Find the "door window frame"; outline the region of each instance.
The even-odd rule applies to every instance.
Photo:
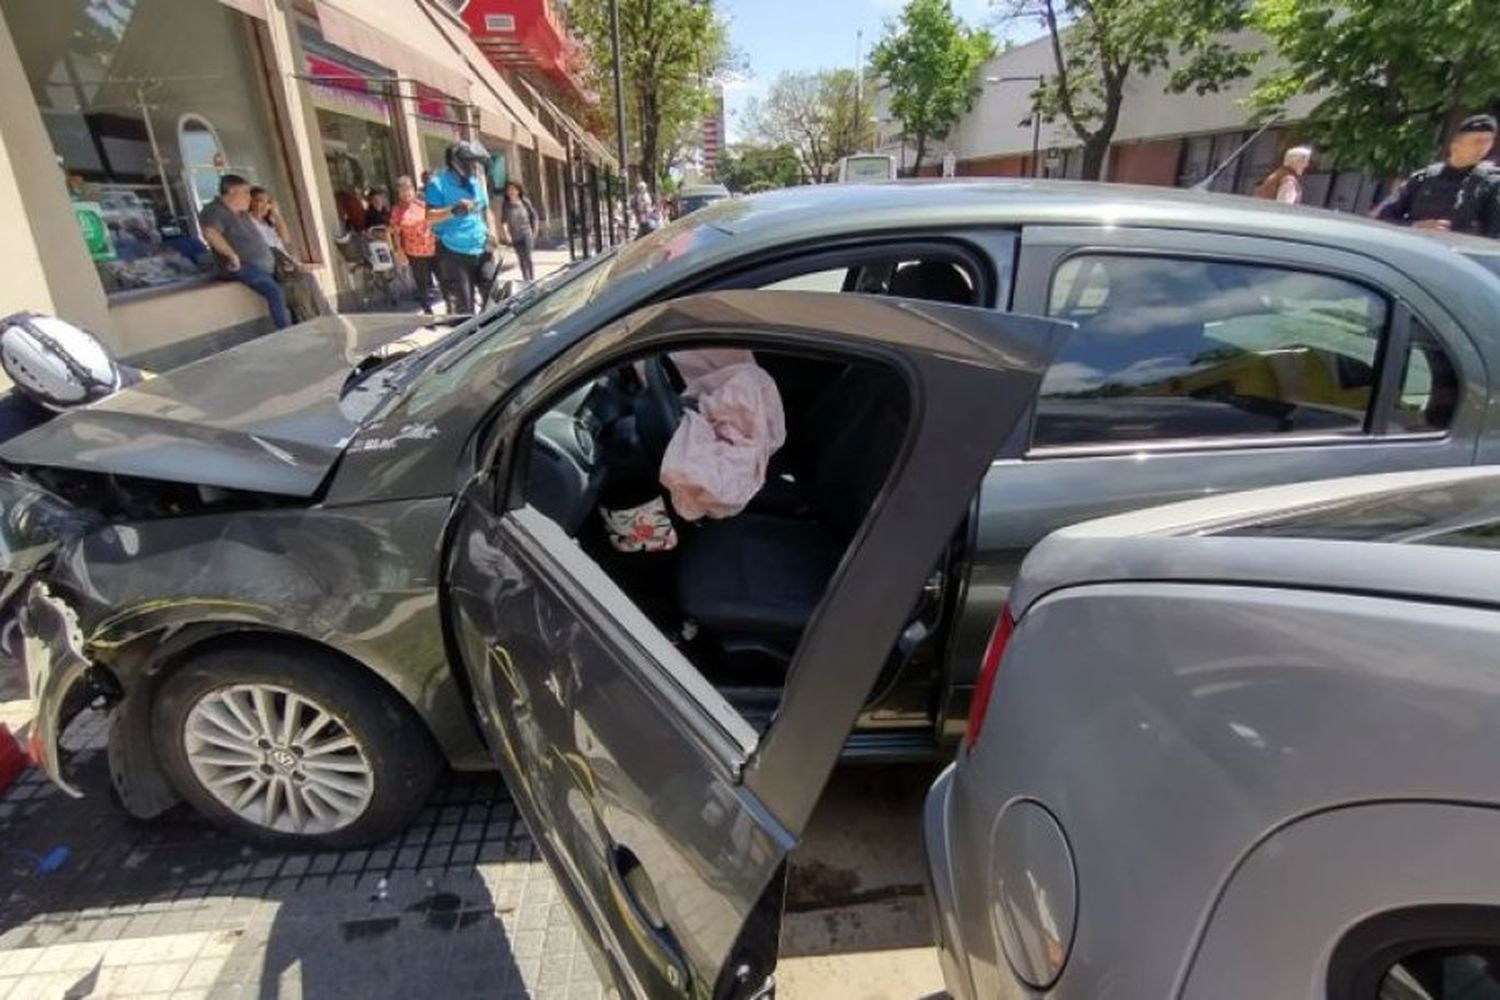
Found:
[[[1328,961],[1327,1000],[1366,1000],[1377,995],[1380,984],[1391,969],[1404,958],[1424,951],[1450,947],[1500,947],[1500,906],[1482,904],[1436,904],[1416,906],[1383,912],[1361,921],[1348,930],[1335,946]]]
[[[1033,444],[1038,413],[1036,405],[1026,421],[1026,461],[1146,453],[1216,452],[1231,450],[1369,446],[1374,443],[1446,443],[1453,438],[1464,407],[1461,398],[1448,427],[1440,431],[1393,431],[1391,418],[1401,386],[1414,318],[1422,322],[1443,350],[1457,377],[1461,396],[1475,387],[1472,371],[1483,370],[1482,358],[1467,336],[1452,320],[1414,307],[1412,299],[1425,293],[1387,265],[1350,252],[1265,238],[1150,228],[1030,227],[1023,232],[1015,284],[1014,311],[1050,317],[1051,294],[1058,271],[1068,260],[1082,256],[1130,256],[1198,261],[1294,271],[1351,283],[1383,298],[1387,305],[1386,327],[1376,358],[1377,381],[1361,432],[1226,436],[1040,446]]]

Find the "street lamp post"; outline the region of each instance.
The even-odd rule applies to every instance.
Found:
[[[1031,176],[1034,178],[1040,176],[1039,147],[1041,118],[1038,109],[1033,105],[1030,116],[1019,124],[1030,124],[1032,129]],[[989,85],[1014,82],[1023,82],[1040,83],[1045,79],[1043,75],[1012,75],[1008,76],[986,76],[984,82]]]
[[[626,125],[622,78],[618,0],[610,0],[614,93],[617,124],[617,153],[621,178],[621,198],[628,203],[629,175],[627,159]]]

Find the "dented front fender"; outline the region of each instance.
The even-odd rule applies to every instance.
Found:
[[[27,749],[34,761],[57,786],[73,797],[82,797],[82,792],[64,775],[59,745],[62,732],[69,720],[70,692],[87,674],[90,664],[84,652],[82,632],[76,612],[44,583],[31,583],[22,608],[23,658],[34,709]]]

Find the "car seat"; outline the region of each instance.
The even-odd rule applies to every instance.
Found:
[[[906,433],[908,418],[905,386],[893,372],[858,364],[845,370],[810,404],[805,417],[813,434],[805,436],[806,447],[789,456],[809,509],[804,517],[752,512],[721,521],[708,521],[684,537],[676,582],[681,613],[728,649],[741,645],[772,653],[787,662],[842,558],[884,484]]]

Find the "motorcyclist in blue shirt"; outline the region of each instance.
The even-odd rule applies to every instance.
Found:
[[[498,229],[490,225],[489,214],[490,201],[485,170],[490,158],[484,148],[476,142],[464,140],[450,144],[446,152],[446,168],[434,173],[424,188],[427,217],[437,238],[437,269],[439,281],[450,315],[472,313],[476,310],[475,297],[476,289],[482,295],[488,283],[485,279]]]

